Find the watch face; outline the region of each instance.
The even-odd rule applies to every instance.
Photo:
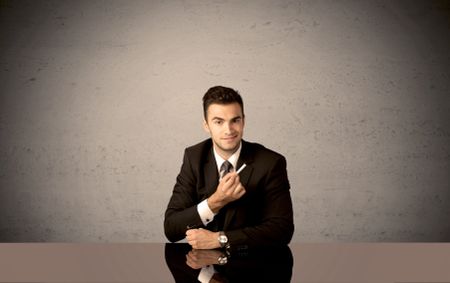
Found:
[[[228,239],[227,240],[227,236],[223,235],[220,235],[219,238],[219,242],[222,243],[227,243]]]
[[[227,263],[227,257],[225,256],[220,256],[218,259],[218,261],[219,265],[223,265]]]

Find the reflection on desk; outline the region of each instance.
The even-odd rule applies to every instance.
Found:
[[[224,266],[218,264],[212,265],[219,271],[221,276],[231,282],[255,282],[259,281],[290,282],[314,282],[318,283],[347,282],[357,283],[366,282],[450,282],[450,243],[293,243],[280,250],[265,249],[233,252]],[[160,283],[179,282],[196,282],[203,264],[213,260],[217,262],[217,253],[192,252],[190,266],[186,265],[188,253],[192,251],[188,244],[144,243],[116,243],[112,244],[76,243],[0,243],[0,282],[137,282]]]
[[[293,263],[293,257],[290,249],[288,246],[249,248],[238,249],[227,253],[221,250],[193,250],[189,244],[179,243],[169,243],[165,245],[165,256],[166,262],[176,282],[198,282],[199,275],[206,270],[213,270],[215,273],[210,282],[291,282]]]

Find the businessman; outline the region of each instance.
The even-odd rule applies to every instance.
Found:
[[[238,92],[228,87],[216,86],[209,89],[203,97],[204,128],[212,137],[185,150],[182,166],[165,213],[164,226],[166,236],[169,241],[174,242],[184,239],[195,249],[207,249],[280,244],[288,244],[292,237],[294,229],[292,204],[285,160],[283,156],[256,143],[247,142],[242,139],[245,122],[244,107],[242,99]],[[245,164],[244,168],[240,173],[235,172]]]

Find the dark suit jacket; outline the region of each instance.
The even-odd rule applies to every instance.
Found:
[[[230,203],[224,207],[206,229],[213,231],[223,230],[228,237],[230,245],[259,245],[286,244],[290,242],[294,229],[292,203],[289,191],[290,187],[287,175],[285,157],[258,144],[242,141],[242,147],[237,168],[246,162],[247,166],[240,174],[240,180],[247,192],[238,200]],[[166,237],[172,242],[178,241],[184,238],[187,227],[204,227],[196,208],[199,203],[214,193],[218,185],[218,172],[213,150],[212,140],[208,139],[185,150],[183,163],[165,214],[164,226]]]

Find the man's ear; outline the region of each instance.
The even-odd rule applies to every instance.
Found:
[[[204,130],[208,133],[210,133],[210,130],[207,122],[204,118],[203,122],[203,126]]]

